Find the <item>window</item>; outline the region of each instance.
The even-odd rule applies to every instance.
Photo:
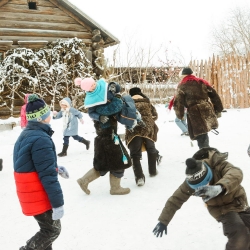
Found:
[[[37,9],[36,2],[30,2],[32,1],[28,2],[29,9],[37,10],[35,9]]]

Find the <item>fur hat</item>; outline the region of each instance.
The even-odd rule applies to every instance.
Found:
[[[130,96],[139,95],[141,94],[141,89],[138,87],[133,87],[135,88],[131,88],[129,91],[129,94]]]
[[[189,67],[184,67],[181,72],[181,75],[191,75],[193,72],[191,68]]]
[[[35,94],[31,94],[28,98],[28,102],[26,106],[26,116],[28,121],[37,121],[39,122],[46,119],[46,118],[50,116],[50,109],[48,105],[41,99]]]
[[[89,91],[90,91],[90,90],[92,86],[95,82],[96,81],[92,78],[86,78],[82,79],[80,78],[76,78],[74,81],[76,86],[80,86],[82,90]]]
[[[189,186],[194,189],[199,188],[197,187],[208,185],[211,180],[213,176],[210,168],[205,162],[198,160],[193,159],[195,158],[188,158],[186,161],[186,167],[187,165],[186,172],[186,180]]]

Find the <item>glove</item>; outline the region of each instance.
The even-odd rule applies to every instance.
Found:
[[[66,168],[62,166],[58,166],[58,172],[60,176],[66,179],[70,178],[69,177],[69,174]]]
[[[250,156],[250,144],[247,151],[249,158]]]
[[[220,185],[214,185],[210,186],[202,186],[196,189],[194,193],[195,197],[196,196],[202,197],[203,201],[206,202],[215,197],[219,195],[223,190],[222,186]]]
[[[101,115],[99,119],[102,124],[103,122],[103,124],[107,122],[107,121],[110,119],[106,116]]]
[[[53,213],[52,214],[52,219],[54,220],[58,220],[62,218],[64,214],[64,210],[63,206],[56,208],[52,208]]]
[[[57,111],[53,111],[53,116],[55,117],[56,116],[58,112]]]
[[[167,235],[167,226],[160,222],[159,222],[153,230],[154,236],[155,234],[157,238],[160,234],[160,237],[162,237],[164,230],[166,235]]]
[[[84,124],[84,122],[81,118],[80,120],[81,124]]]

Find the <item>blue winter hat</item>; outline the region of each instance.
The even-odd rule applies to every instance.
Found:
[[[31,94],[28,98],[28,102],[26,106],[26,116],[28,121],[37,121],[39,122],[46,119],[46,118],[50,116],[50,109],[48,105],[41,99],[35,94]]]
[[[192,189],[196,189],[201,186],[206,186],[211,180],[213,176],[211,169],[205,162],[198,160],[193,159],[195,158],[188,158],[186,161],[187,168],[186,169],[186,179],[187,183]]]

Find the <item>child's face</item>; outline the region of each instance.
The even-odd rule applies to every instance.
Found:
[[[88,91],[90,92],[94,91],[96,87],[96,82],[94,82],[91,86],[90,90]]]
[[[68,106],[64,104],[60,104],[61,108],[66,109],[67,107]]]

